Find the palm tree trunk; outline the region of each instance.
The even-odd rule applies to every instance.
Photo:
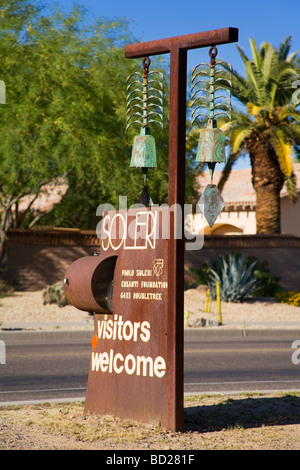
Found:
[[[279,164],[277,156],[266,135],[260,136],[257,134],[249,139],[248,146],[252,168],[252,183],[256,193],[256,228],[257,234],[281,234],[280,213],[280,192],[284,183],[284,177]]]
[[[256,228],[257,234],[281,234],[281,225],[280,221],[281,217],[280,212],[280,199],[278,191],[275,185],[260,185],[256,191]]]

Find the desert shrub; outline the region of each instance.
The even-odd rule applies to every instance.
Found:
[[[293,306],[300,306],[300,292],[298,292],[295,290],[286,292],[283,291],[276,293],[275,297],[277,301],[278,301],[281,303],[286,303]]]
[[[260,281],[254,273],[254,268],[258,261],[259,260],[253,260],[247,267],[246,260],[246,256],[243,254],[237,256],[233,253],[221,257],[221,263],[218,270],[211,268],[208,269],[208,284],[210,288],[213,299],[216,297],[216,283],[220,282],[221,299],[227,302],[236,302],[244,300],[252,296],[252,295],[259,286]]]
[[[61,307],[68,305],[68,301],[66,297],[64,291],[63,284],[62,282],[58,282],[44,290],[43,295],[43,303],[44,305],[48,304],[52,304],[54,303]]]
[[[208,273],[209,269],[213,269],[217,272],[219,272],[221,265],[221,259],[222,255],[217,256],[219,257],[214,257],[208,262],[210,263],[204,263],[200,269],[198,268],[192,267],[190,268],[190,272],[196,275],[196,282],[200,285],[208,285],[209,280],[209,276]]]
[[[256,297],[273,297],[283,289],[280,285],[280,278],[276,276],[273,276],[268,265],[267,261],[260,261],[259,259],[254,269],[254,275],[260,280],[260,284],[258,288],[255,292],[253,296]],[[252,256],[248,256],[246,259],[246,265],[249,265],[252,261],[256,259],[256,258]]]
[[[239,253],[233,251],[228,255],[221,255],[211,258],[208,264],[203,264],[202,269],[192,268],[189,270],[196,275],[198,284],[205,284],[211,287],[212,296],[215,297],[215,285],[218,280],[220,282],[222,298],[228,301],[236,301],[245,299],[249,297],[274,297],[276,293],[281,291],[280,278],[272,275],[268,266],[267,261],[262,261],[255,257]]]
[[[0,298],[6,297],[12,295],[14,291],[14,288],[8,283],[5,280],[1,279],[0,280]]]

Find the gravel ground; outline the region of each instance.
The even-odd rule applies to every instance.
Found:
[[[83,312],[69,305],[60,308],[55,304],[49,304],[43,305],[43,291],[35,292],[15,292],[13,295],[0,299],[0,328],[15,327],[21,324],[24,328],[37,329],[68,329],[93,329],[93,321],[87,312]]]
[[[16,292],[11,296],[0,299],[0,328],[11,327],[22,324],[30,328],[45,329],[93,329],[93,319],[85,312],[80,311],[69,305],[61,308],[54,304],[43,305],[43,291],[35,292]],[[239,303],[221,302],[222,327],[229,328],[244,328],[248,327],[261,328],[289,328],[300,324],[300,307],[291,306],[287,304],[282,304],[269,299],[259,299]],[[205,295],[202,290],[190,289],[185,292],[185,312],[189,312],[188,326],[197,326],[196,321],[203,318],[207,321],[206,326],[218,323],[217,303],[212,301],[210,313],[205,312]]]
[[[257,299],[250,299],[241,303],[225,302],[221,302],[221,314],[223,327],[230,328],[244,328],[248,327],[259,328],[278,328],[282,329],[294,327],[298,324],[300,328],[300,307],[293,306],[277,302],[272,299],[263,298]],[[185,312],[190,312],[191,325],[197,318],[202,317],[213,322],[218,322],[218,311],[216,302],[211,302],[211,309],[210,313],[205,313],[205,307],[206,299],[205,294],[197,289],[190,289],[185,292]]]

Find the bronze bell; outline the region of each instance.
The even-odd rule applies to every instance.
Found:
[[[150,129],[147,127],[143,127],[141,130],[140,135],[135,137],[132,149],[130,167],[143,168],[153,168],[157,167],[156,146],[154,137],[150,133]]]
[[[215,119],[209,119],[208,121],[207,128],[201,129],[200,134],[196,157],[196,162],[200,162],[207,163],[208,165],[211,177],[212,178],[216,162],[217,163],[226,163],[225,146],[225,137],[222,131],[217,128],[217,124]]]

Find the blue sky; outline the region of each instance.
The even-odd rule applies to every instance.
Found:
[[[299,0],[280,1],[254,0],[245,2],[239,1],[214,0],[213,2],[202,0],[154,0],[143,2],[139,0],[82,0],[77,3],[87,7],[91,23],[95,17],[105,17],[109,19],[127,18],[133,22],[131,29],[136,37],[141,41],[145,41],[233,26],[239,29],[239,39],[238,44],[250,55],[249,37],[254,38],[259,45],[264,41],[270,42],[277,47],[283,39],[290,35],[293,37],[293,49],[300,50],[300,4]],[[231,63],[233,67],[242,72],[242,65],[235,44],[219,46],[219,56]],[[194,51],[189,52],[189,61],[193,66],[206,57],[206,49]],[[60,8],[68,12],[74,4],[74,0],[62,0],[59,4]],[[44,0],[47,5],[55,5],[58,0]]]
[[[187,0],[149,0],[145,2],[138,0],[83,0],[76,3],[86,7],[88,11],[87,19],[92,23],[95,18],[104,17],[111,20],[128,18],[126,19],[133,21],[130,28],[136,38],[142,41],[146,41],[193,33],[227,27],[235,27],[239,29],[239,38],[238,43],[243,49],[247,55],[251,56],[248,38],[252,37],[259,45],[265,41],[269,42],[278,47],[282,40],[292,35],[292,50],[300,50],[300,0],[281,1],[277,0],[228,1],[224,0],[205,1]],[[218,57],[232,64],[233,68],[243,74],[243,65],[235,44],[218,46]],[[188,52],[188,72],[200,62],[208,60],[208,49],[199,49]],[[60,9],[68,12],[74,4],[74,0],[62,0],[59,4]],[[56,4],[58,0],[43,0],[50,6]]]

